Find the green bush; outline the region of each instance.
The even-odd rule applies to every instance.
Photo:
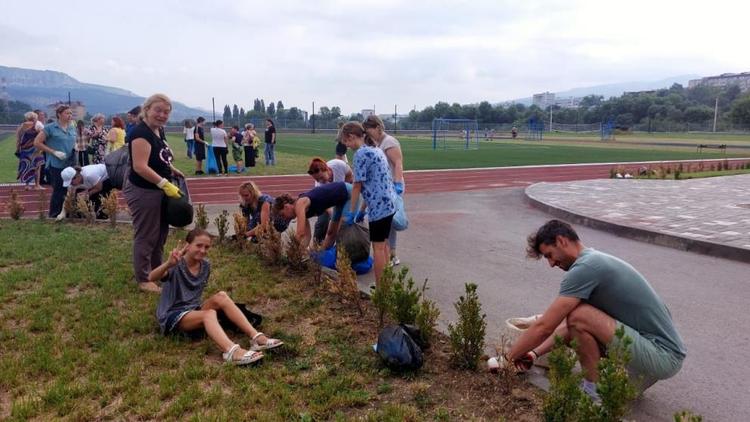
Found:
[[[484,341],[486,329],[486,315],[482,313],[481,306],[477,292],[477,284],[467,283],[465,287],[465,295],[459,297],[458,301],[454,304],[458,317],[457,325],[449,324],[448,328],[452,353],[452,364],[458,367],[475,370],[484,348]]]
[[[378,313],[379,329],[383,327],[385,320],[385,316],[388,315],[390,304],[391,292],[395,277],[392,266],[386,266],[379,282],[375,289],[371,295],[371,300]]]
[[[408,277],[408,268],[404,267],[396,274],[391,266],[385,269],[378,286],[371,296],[371,301],[378,311],[380,328],[382,327],[386,316],[398,324],[413,324],[420,328],[423,341],[428,344],[434,335],[436,323],[440,313],[436,303],[425,298],[424,294],[427,289],[427,279],[422,285],[421,289],[417,288],[412,278]]]
[[[588,395],[581,390],[580,385],[584,375],[572,372],[578,358],[573,350],[577,347],[574,340],[567,348],[560,336],[555,339],[555,346],[549,357],[550,369],[549,374],[550,390],[544,401],[543,410],[544,420],[557,422],[586,420],[591,421],[619,421],[627,413],[629,405],[636,397],[637,393],[628,376],[626,366],[630,359],[629,348],[633,341],[624,335],[624,329],[620,328],[615,333],[619,346],[608,348],[607,357],[601,359],[598,365],[599,379],[597,386],[597,392],[601,400],[601,404],[595,404]]]
[[[408,274],[408,268],[403,267],[391,285],[391,290],[390,305],[388,308],[389,315],[393,320],[399,324],[415,324],[418,309],[418,305],[421,298],[421,291],[416,287],[412,278],[406,278]]]
[[[434,337],[436,329],[435,329],[440,312],[435,302],[425,298],[423,293],[422,299],[419,305],[415,323],[420,330],[423,342],[427,345],[429,345]]]

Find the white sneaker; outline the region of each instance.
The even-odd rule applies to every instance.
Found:
[[[400,265],[400,260],[397,256],[393,256],[392,258],[391,256],[391,265],[395,267],[396,266]]]

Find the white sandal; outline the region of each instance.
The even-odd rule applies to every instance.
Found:
[[[258,351],[271,349],[284,345],[283,341],[278,339],[268,338],[265,344],[258,344],[257,338],[265,334],[259,331],[255,336],[252,337],[252,344],[250,348],[251,351]]]
[[[231,363],[238,366],[250,364],[259,360],[263,358],[263,354],[257,351],[250,350],[245,353],[240,359],[234,359],[234,352],[241,347],[239,344],[233,344],[230,349],[226,352],[222,354],[223,359],[228,363]]]

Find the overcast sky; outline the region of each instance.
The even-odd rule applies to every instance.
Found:
[[[317,107],[339,105],[346,114],[375,106],[378,112],[392,112],[396,104],[400,113],[441,101],[471,103],[486,100],[496,102],[530,96],[534,93],[616,82],[656,80],[679,75],[750,71],[745,34],[750,2],[720,0],[695,2],[657,0],[603,1],[418,1],[224,1],[132,0],[114,3],[102,1],[4,1],[0,19],[0,65],[62,71],[81,81],[125,88],[143,96],[159,91],[189,105],[210,109],[212,95],[218,106],[226,103],[249,107],[255,97],[309,110],[313,100]]]

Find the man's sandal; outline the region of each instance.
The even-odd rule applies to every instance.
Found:
[[[225,362],[240,366],[241,365],[247,365],[257,361],[263,358],[263,354],[259,352],[250,350],[238,359],[235,359],[234,356],[235,351],[240,348],[240,344],[233,344],[230,349],[226,352],[221,355],[225,361]]]
[[[265,334],[259,331],[255,336],[252,337],[252,344],[250,348],[251,351],[258,351],[271,349],[284,345],[283,341],[276,339],[271,338],[267,338],[266,343],[260,345],[257,341],[257,338]]]

